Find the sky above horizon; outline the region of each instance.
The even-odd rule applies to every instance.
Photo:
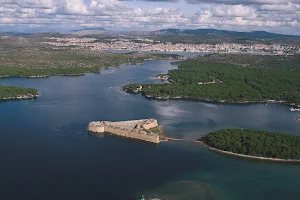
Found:
[[[164,29],[168,28],[191,29],[209,28],[239,31],[254,31],[261,30],[279,33],[300,35],[300,0],[146,0],[142,1],[132,0],[28,0],[0,0],[0,32],[18,31],[19,32],[49,31],[64,32],[85,28],[92,28],[103,27],[109,30],[120,31],[129,31],[134,30],[143,31]]]

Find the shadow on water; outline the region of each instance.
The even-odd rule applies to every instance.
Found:
[[[104,138],[105,135],[103,134],[105,133],[93,132],[88,131],[88,134],[95,137],[100,138]]]
[[[136,139],[128,138],[117,135],[115,135],[110,133],[104,132],[106,133],[97,133],[88,131],[88,134],[91,136],[93,136],[101,139],[102,138],[104,139],[106,137],[110,137],[114,139],[126,141],[131,141],[136,144],[140,144],[149,146],[150,147],[158,148],[158,146],[159,144],[152,143]]]

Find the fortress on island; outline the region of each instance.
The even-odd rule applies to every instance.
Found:
[[[121,121],[117,122],[103,121],[94,121],[89,123],[88,127],[88,131],[98,133],[102,133],[106,132],[125,137],[137,139],[141,140],[158,144],[161,140],[161,135],[163,132],[156,119],[141,119],[143,120]]]

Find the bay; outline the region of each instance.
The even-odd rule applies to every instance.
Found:
[[[0,177],[1,196],[5,199],[20,199],[24,198],[39,199],[136,199],[143,194],[147,197],[159,197],[167,199],[222,199],[226,200],[245,199],[299,199],[300,191],[300,165],[256,161],[222,155],[209,151],[201,145],[190,142],[167,142],[156,145],[114,136],[108,134],[95,136],[87,134],[86,127],[89,122],[95,120],[105,120],[116,121],[155,117],[163,127],[166,134],[172,137],[194,140],[209,132],[223,128],[250,128],[284,132],[300,135],[300,124],[296,119],[300,113],[289,112],[289,106],[277,104],[248,104],[244,105],[224,104],[216,104],[193,101],[175,100],[162,101],[148,100],[138,94],[132,95],[121,92],[121,86],[131,83],[160,83],[153,78],[157,74],[176,68],[167,61],[145,61],[143,65],[127,65],[102,71],[101,74],[89,74],[78,77],[68,77],[56,76],[39,79],[9,78],[0,80],[0,84],[39,88],[40,98],[32,100],[0,102]]]

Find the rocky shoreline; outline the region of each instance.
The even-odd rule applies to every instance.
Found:
[[[291,163],[300,163],[300,160],[286,159],[275,158],[263,157],[253,156],[249,155],[241,154],[236,153],[222,150],[211,147],[203,141],[203,137],[201,137],[201,138],[192,142],[200,142],[200,143],[208,148],[208,150],[214,151],[218,153],[224,154],[232,156],[241,157],[250,159],[261,160],[276,162]],[[171,138],[165,137],[169,140],[166,141],[172,140],[170,141],[186,141],[182,139],[179,139]]]
[[[12,76],[8,75],[4,76],[0,76],[0,78],[14,78],[12,77],[19,78],[33,78],[31,79],[38,78],[47,78],[51,76],[83,76],[87,73],[81,73],[77,74],[60,74],[48,75],[44,75],[28,76]]]
[[[210,150],[220,153],[228,155],[232,155],[233,156],[247,158],[251,159],[262,160],[278,162],[295,163],[300,163],[300,160],[286,159],[273,158],[261,157],[254,156],[241,154],[221,150],[210,147],[204,143],[208,148]]]
[[[157,80],[168,81],[170,77],[168,76],[170,75],[164,75],[160,74],[162,75],[158,75],[154,78]]]
[[[243,154],[231,152],[232,151],[227,151],[215,148],[210,146],[205,140],[205,137],[207,136],[201,136],[197,141],[201,142],[201,144],[202,144],[208,148],[208,150],[215,151],[215,152],[223,154],[232,156],[245,158],[257,160],[270,161],[275,162],[292,163],[300,163],[300,159],[286,159],[278,158],[268,157],[256,156]]]
[[[214,103],[218,103],[241,104],[262,103],[275,103],[284,104],[292,106],[296,106],[295,105],[294,103],[287,103],[286,101],[280,100],[273,100],[255,101],[247,101],[239,102],[241,101],[235,102],[229,102],[225,100],[221,100],[203,99],[195,99],[187,97],[178,96],[174,97],[167,96],[167,97],[154,96],[143,93],[141,86],[140,88],[137,88],[137,90],[132,90],[124,88],[122,90],[128,93],[141,93],[145,98],[153,100],[186,100],[201,101]]]
[[[35,95],[31,94],[24,95],[20,95],[13,97],[5,97],[1,99],[3,100],[21,100],[30,99],[34,99],[38,97],[39,95],[39,93]]]

